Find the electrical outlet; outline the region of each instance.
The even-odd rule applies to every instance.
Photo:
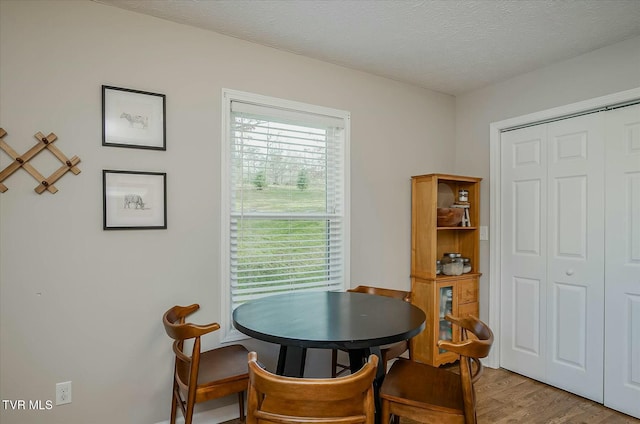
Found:
[[[72,399],[72,384],[71,380],[66,382],[56,383],[56,405],[61,405],[71,403]]]

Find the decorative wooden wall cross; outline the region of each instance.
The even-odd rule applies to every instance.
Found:
[[[6,152],[14,161],[0,172],[0,192],[5,193],[8,189],[2,182],[21,167],[35,178],[40,184],[34,189],[39,195],[46,190],[55,194],[58,190],[53,184],[69,171],[76,175],[82,171],[76,166],[81,161],[76,155],[69,159],[53,144],[58,138],[53,132],[46,136],[39,132],[34,135],[39,142],[22,155],[18,155],[18,153],[2,139],[7,134],[5,130],[0,127],[0,148]],[[45,148],[49,151],[64,164],[47,178],[43,176],[28,162]]]

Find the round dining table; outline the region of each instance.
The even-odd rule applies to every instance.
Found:
[[[303,377],[307,348],[337,349],[348,351],[351,371],[355,372],[361,368],[371,353],[379,356],[381,346],[412,338],[424,329],[426,316],[421,309],[404,301],[387,297],[368,294],[348,292],[293,292],[266,297],[245,303],[236,308],[233,313],[233,323],[239,331],[254,338],[280,345],[276,374],[295,377]],[[378,379],[383,377],[386,365],[379,361]]]

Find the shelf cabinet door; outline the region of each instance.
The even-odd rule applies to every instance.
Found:
[[[478,284],[479,274],[455,276],[436,279],[412,279],[412,303],[422,309],[427,317],[427,323],[424,331],[412,339],[412,355],[415,360],[435,366],[453,362],[458,359],[456,354],[438,348],[437,344],[438,340],[460,340],[460,334],[459,329],[446,320],[445,315],[450,314],[457,317],[469,315],[478,316],[479,311],[478,304]]]
[[[437,287],[436,310],[439,311],[438,318],[438,340],[454,340],[453,335],[453,326],[451,322],[445,319],[446,315],[449,314],[453,315],[454,311],[453,304],[453,298],[454,286],[450,284],[445,285],[438,285]],[[438,355],[447,352],[442,349],[438,349]]]

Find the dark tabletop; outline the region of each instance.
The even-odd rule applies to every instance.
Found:
[[[346,292],[296,292],[271,296],[241,304],[233,313],[233,323],[238,330],[257,339],[282,345],[306,348],[317,348],[360,349],[392,343],[411,338],[423,330],[425,323],[425,314],[419,308],[401,300],[369,294]]]

